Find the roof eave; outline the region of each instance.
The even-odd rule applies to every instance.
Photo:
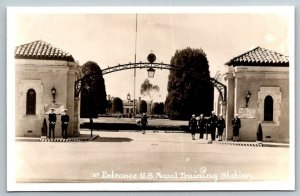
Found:
[[[55,57],[50,57],[38,56],[32,57],[34,56],[25,56],[15,55],[15,59],[25,59],[40,60],[55,60],[64,61],[71,62],[75,62],[75,59],[71,56],[59,58]]]
[[[248,63],[242,62],[229,62],[224,65],[226,65],[235,67],[238,66],[258,66],[273,67],[289,67],[289,62],[271,63],[273,62],[267,63],[263,62],[259,63],[255,62],[257,63],[249,62]]]

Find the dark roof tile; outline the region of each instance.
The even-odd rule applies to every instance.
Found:
[[[289,62],[288,57],[279,53],[266,49],[260,47],[256,47],[256,48],[236,57],[235,57],[228,62],[227,61],[226,65],[233,66],[272,66],[283,67],[287,67],[289,66]]]
[[[73,56],[68,53],[60,49],[55,47],[48,43],[40,40],[18,46],[15,49],[15,58],[20,59],[34,59],[53,60],[63,60],[73,62],[75,62]]]

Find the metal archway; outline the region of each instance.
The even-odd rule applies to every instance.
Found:
[[[111,67],[108,67],[102,70],[102,73],[103,75],[115,72],[129,69],[133,69],[137,68],[142,69],[147,69],[151,68],[156,69],[166,69],[168,70],[175,69],[173,65],[161,63],[145,63],[142,62],[138,63],[131,63],[119,65]]]
[[[141,63],[136,63],[120,64],[116,66],[110,67],[108,67],[102,70],[102,73],[103,75],[119,71],[125,70],[138,68],[141,69],[150,69],[148,68],[159,69],[174,70],[179,69],[174,66],[174,65],[162,63],[147,63],[139,62]],[[223,102],[226,102],[227,100],[227,89],[226,85],[223,84],[217,80],[213,78],[210,78],[210,81],[219,92],[221,96]]]
[[[102,75],[104,75],[115,72],[124,70],[133,69],[147,69],[151,68],[156,69],[176,70],[177,69],[174,65],[162,63],[152,63],[148,62],[149,63],[142,62],[136,63],[120,64],[112,67],[108,67],[102,70]],[[213,78],[210,78],[210,81],[219,92],[221,96],[223,102],[227,102],[227,89],[226,85],[223,84],[217,80]],[[87,74],[75,82],[75,97],[78,97],[82,87],[80,83],[90,76],[90,74]]]

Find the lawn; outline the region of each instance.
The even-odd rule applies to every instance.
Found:
[[[94,125],[94,129],[113,130],[119,129],[122,130],[134,130],[139,129],[136,122],[139,118],[124,118],[104,117],[100,117],[96,119],[93,119]],[[148,129],[153,130],[188,130],[188,121],[177,120],[161,119],[153,119],[149,118],[148,121]],[[89,119],[85,118],[81,118],[80,121],[80,127],[83,128],[89,128]]]

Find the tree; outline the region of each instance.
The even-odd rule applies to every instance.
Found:
[[[113,113],[123,113],[123,101],[118,97],[117,97],[113,99],[112,106]]]
[[[140,93],[144,96],[148,96],[150,100],[150,110],[151,112],[151,107],[153,100],[154,93],[159,91],[160,90],[158,85],[155,85],[151,84],[149,80],[147,79],[145,79],[145,80],[141,85]]]
[[[83,77],[81,83],[81,117],[83,117],[94,118],[98,116],[98,114],[102,114],[106,112],[107,103],[106,96],[105,84],[101,69],[100,68],[97,63],[90,61],[88,61],[83,65],[81,69],[83,74]]]
[[[153,113],[156,114],[163,114],[164,112],[164,103],[160,102],[162,103],[155,102],[153,105]]]
[[[147,104],[145,100],[141,100],[140,104],[140,108],[139,109],[140,113],[146,113],[147,111]]]
[[[168,95],[165,102],[166,106],[166,111],[172,118],[189,119],[193,113],[198,115],[201,113],[205,114],[209,114],[212,109],[213,103],[213,86],[210,80],[209,68],[208,61],[206,55],[202,49],[193,49],[188,47],[188,48],[179,51],[177,50],[171,60],[171,64],[176,68],[170,71],[168,86]]]

